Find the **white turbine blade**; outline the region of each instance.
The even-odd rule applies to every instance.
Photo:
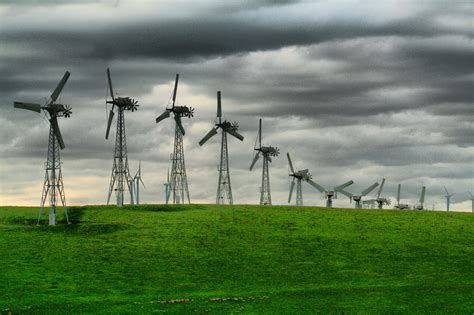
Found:
[[[212,137],[217,134],[217,132],[216,128],[212,128],[204,137],[200,142],[199,140],[199,145],[201,146],[206,142]]]
[[[320,185],[312,180],[311,179],[307,179],[307,182],[318,190],[322,193],[325,193],[326,192],[325,188]]]
[[[33,111],[40,113],[41,111],[41,106],[40,104],[32,103],[18,102],[14,102],[14,107]]]
[[[71,74],[67,71],[66,71],[63,77],[51,95],[52,103],[56,101],[63,88],[67,81],[70,75]]]
[[[218,91],[217,94],[217,117],[220,118],[222,117],[221,100],[221,91]]]
[[[112,83],[110,72],[109,68],[107,68],[107,72],[108,82],[110,94],[112,98],[113,101],[114,99],[114,93]]]
[[[369,187],[363,191],[361,193],[362,196],[365,196],[375,189],[379,184],[378,182],[377,182],[373,184]]]
[[[111,109],[109,113],[108,121],[107,125],[106,134],[105,138],[108,139],[109,134],[112,122],[114,115],[114,113],[112,109]]]
[[[289,196],[288,199],[288,203],[291,203],[291,200],[294,187],[295,183],[295,179],[294,176],[290,186]]]
[[[287,152],[287,158],[289,163],[290,169],[293,174],[295,173],[292,162],[290,156],[289,152]]]
[[[443,186],[445,191],[446,191],[446,195],[449,195],[449,193],[446,187],[447,186]]]
[[[175,83],[173,94],[173,108],[174,108],[177,92],[179,78],[179,74],[176,74]]]
[[[424,186],[423,185],[421,194],[420,199],[420,203],[423,204],[424,202],[426,190],[426,187]]]
[[[253,160],[249,169],[251,171],[253,168],[255,164],[259,158],[260,152],[256,152],[258,153],[255,155]]]
[[[379,199],[383,188],[385,182],[385,178],[383,178],[377,194],[377,199]]]
[[[59,144],[61,149],[65,149],[65,145],[61,135],[56,116],[53,116],[50,120],[51,125],[53,129],[53,131]]]
[[[337,191],[339,192],[351,199],[352,199],[353,195],[352,193],[348,192],[343,189],[341,189]]]
[[[165,112],[161,114],[161,115],[156,118],[156,123],[158,123],[163,120],[169,117],[170,117],[170,111],[165,111]]]
[[[139,179],[142,184],[145,189],[146,187],[141,177],[139,177]]]
[[[353,184],[354,183],[353,180],[351,180],[341,185],[334,188],[335,191],[338,191],[347,187]]]
[[[229,128],[225,129],[226,132],[238,139],[242,141],[243,141],[244,137],[241,135],[236,131],[231,128]]]

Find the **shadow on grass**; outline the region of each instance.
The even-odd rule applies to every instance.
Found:
[[[22,226],[24,230],[46,231],[52,233],[62,233],[68,235],[94,235],[112,233],[129,229],[131,226],[127,224],[101,223],[97,223],[89,221],[83,221],[82,218],[87,207],[72,207],[68,209],[69,224],[68,224],[65,216],[58,221],[56,226],[48,226],[48,219],[41,219],[38,226],[38,220],[21,216],[8,218],[7,223],[10,225]],[[45,208],[45,212],[50,210]],[[42,217],[45,217],[44,212]]]

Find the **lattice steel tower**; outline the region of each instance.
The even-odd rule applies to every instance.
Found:
[[[108,87],[112,101],[106,100],[106,104],[113,104],[108,116],[108,120],[106,134],[106,139],[108,139],[109,134],[114,115],[114,109],[116,106],[118,115],[117,120],[116,138],[115,145],[113,166],[111,176],[107,201],[108,205],[113,191],[115,190],[116,194],[116,206],[121,207],[124,202],[124,192],[126,188],[130,194],[134,194],[131,186],[132,178],[130,174],[127,155],[126,136],[124,110],[135,112],[139,106],[137,101],[129,97],[114,97],[114,93],[109,69],[107,67]]]
[[[40,104],[32,103],[14,102],[14,107],[25,109],[41,113],[41,109],[50,116],[50,125],[47,160],[45,164],[45,176],[38,219],[37,223],[39,224],[45,204],[49,197],[50,210],[49,217],[49,225],[56,225],[57,209],[58,200],[61,202],[67,222],[69,223],[61,169],[60,150],[66,148],[59,128],[57,117],[64,117],[68,118],[72,113],[70,105],[57,104],[55,103],[70,75],[67,70],[63,77],[47,102],[45,106],[41,106]]]
[[[245,138],[237,132],[238,128],[237,122],[231,123],[225,120],[222,122],[221,92],[217,91],[217,114],[215,126],[213,127],[199,143],[201,146],[212,137],[217,134],[219,127],[222,131],[221,145],[220,162],[218,172],[219,170],[218,185],[216,199],[216,204],[233,204],[233,200],[229,168],[228,150],[227,141],[227,133],[242,141]]]
[[[272,161],[272,157],[278,156],[280,151],[277,147],[267,146],[261,146],[262,130],[262,121],[263,120],[259,119],[259,129],[254,150],[256,153],[254,156],[252,163],[249,169],[252,170],[255,164],[259,158],[260,152],[263,156],[262,181],[260,195],[260,205],[272,205],[271,196],[270,184],[269,173],[269,165]]]
[[[194,113],[194,108],[186,106],[176,106],[175,104],[178,84],[179,74],[176,75],[171,107],[166,107],[165,112],[156,118],[156,123],[158,123],[162,120],[169,117],[171,113],[173,113],[175,124],[174,149],[170,159],[172,160],[171,178],[168,196],[166,202],[167,204],[171,196],[174,204],[184,203],[186,199],[190,203],[189,191],[188,186],[185,163],[183,141],[183,137],[186,133],[182,124],[182,117],[192,118]]]

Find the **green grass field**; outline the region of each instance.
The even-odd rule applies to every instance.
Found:
[[[102,206],[70,207],[71,225],[60,223],[57,227],[36,226],[37,208],[0,207],[0,313],[172,313],[243,313],[266,314],[350,313],[429,313],[474,314],[474,214],[418,211],[328,209],[312,207],[277,207],[194,205],[186,206],[149,206],[119,208]]]

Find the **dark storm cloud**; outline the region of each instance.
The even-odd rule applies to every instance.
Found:
[[[106,67],[111,67],[115,93],[137,98],[141,106],[138,112],[126,115],[130,166],[134,171],[140,158],[147,172],[147,186],[154,188],[144,192],[144,201],[157,202],[157,189],[162,185],[172,149],[173,125],[170,119],[156,126],[153,119],[163,110],[170,95],[175,72],[181,74],[178,103],[196,107],[196,117],[185,122],[187,163],[192,198],[210,202],[215,188],[214,178],[218,155],[218,136],[201,148],[196,144],[209,129],[215,116],[215,95],[217,88],[223,91],[224,114],[232,121],[239,121],[245,142],[230,140],[233,185],[237,202],[258,200],[260,165],[252,172],[248,171],[259,116],[264,118],[264,143],[279,146],[283,153],[272,162],[272,187],[275,200],[285,200],[288,194],[286,151],[290,151],[300,167],[309,167],[316,178],[326,185],[337,185],[351,178],[357,181],[353,191],[360,190],[384,176],[388,178],[387,194],[394,195],[398,181],[404,184],[405,198],[417,199],[422,185],[429,185],[428,192],[442,192],[441,181],[461,190],[472,185],[473,151],[472,35],[462,22],[470,19],[471,6],[460,3],[449,5],[437,2],[419,4],[398,2],[394,10],[360,4],[351,8],[326,2],[264,1],[193,4],[176,10],[174,3],[152,13],[133,10],[142,6],[140,2],[128,6],[129,12],[120,11],[123,3],[115,1],[86,2],[26,1],[13,4],[3,1],[7,14],[21,14],[22,23],[9,18],[0,19],[0,120],[2,165],[16,158],[30,164],[44,158],[49,124],[36,113],[11,109],[14,100],[45,102],[67,68],[72,75],[59,100],[73,105],[73,118],[60,120],[60,125],[66,144],[63,154],[65,173],[74,178],[97,178],[95,186],[104,188],[77,199],[92,203],[102,201],[107,185],[113,154],[115,130],[108,141],[104,140],[105,126]],[[320,194],[308,188],[308,202],[323,204]],[[39,19],[45,9],[51,12],[56,25]],[[78,12],[67,11],[66,4],[72,4]],[[28,182],[26,175],[17,181]]]

